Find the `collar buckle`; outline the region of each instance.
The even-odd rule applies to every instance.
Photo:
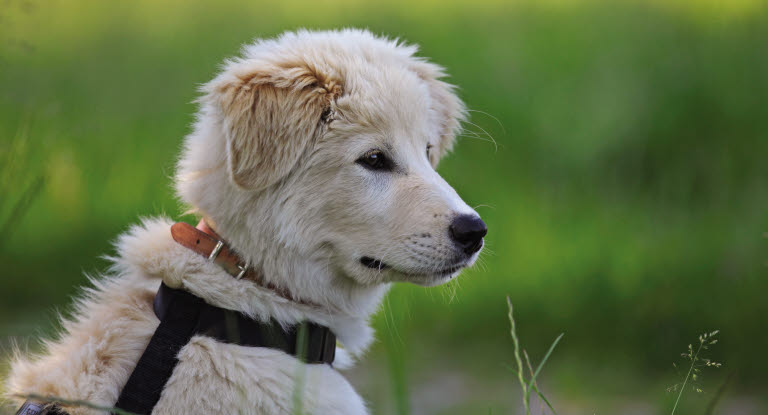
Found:
[[[238,280],[242,279],[243,277],[247,272],[249,267],[248,264],[244,265],[236,264],[237,268],[240,270],[239,273],[234,277]]]
[[[217,257],[222,249],[224,245],[224,243],[220,240],[218,240],[217,243],[214,248],[211,252],[208,257],[208,260],[214,262]]]

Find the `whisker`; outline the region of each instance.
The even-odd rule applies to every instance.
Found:
[[[502,129],[503,133],[506,134],[506,131],[502,122],[496,117],[487,112],[479,110],[469,109],[466,110],[469,112],[476,112],[487,116],[495,120]]]
[[[470,121],[464,121],[464,122],[480,129],[493,143],[495,147],[495,152],[499,151],[498,150],[498,145],[493,137],[493,136],[480,126]]]
[[[483,134],[479,132],[470,130],[466,130],[459,134],[459,137],[462,137],[470,139],[477,139],[482,141],[493,142]]]
[[[489,142],[495,144],[496,144],[494,140],[488,138],[484,138],[484,136],[478,135],[471,135],[459,134],[458,137],[462,137],[468,139],[475,139],[480,141]],[[476,132],[471,132],[474,133]]]

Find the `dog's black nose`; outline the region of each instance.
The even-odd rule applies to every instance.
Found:
[[[471,255],[478,251],[482,246],[483,237],[487,234],[487,228],[485,223],[478,216],[470,214],[462,214],[454,218],[449,228],[451,236],[454,241],[466,254]]]

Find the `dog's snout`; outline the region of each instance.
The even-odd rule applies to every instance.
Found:
[[[470,255],[478,251],[482,246],[483,237],[487,234],[487,228],[485,223],[478,216],[470,214],[462,214],[454,218],[449,227],[450,234],[455,243],[467,254]]]

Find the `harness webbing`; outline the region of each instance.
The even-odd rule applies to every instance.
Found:
[[[201,311],[205,304],[203,300],[185,291],[175,290],[175,294],[166,299],[168,305],[167,309],[150,341],[123,389],[115,407],[137,414],[149,414],[160,398],[163,389],[178,362],[177,355],[183,346],[187,344],[195,332]],[[163,284],[156,299],[165,298],[163,291],[169,288]]]
[[[164,388],[179,361],[177,355],[195,334],[207,336],[222,342],[247,346],[279,349],[307,363],[323,363],[332,364],[335,356],[336,338],[329,328],[312,323],[305,322],[295,326],[285,328],[276,321],[263,322],[250,318],[244,314],[210,305],[200,298],[184,290],[173,289],[162,283],[154,300],[154,310],[160,322],[122,391],[114,407],[136,414],[149,415],[161,397]],[[41,403],[29,400],[22,406],[16,414],[31,415],[68,415],[63,409],[53,403]]]
[[[200,298],[186,291],[171,288],[162,283],[154,302],[155,313],[161,321],[123,390],[115,406],[121,409],[138,414],[149,414],[159,400],[163,389],[178,362],[177,356],[182,347],[195,335],[204,335],[224,342],[247,346],[274,348],[295,356],[307,363],[332,363],[335,357],[336,337],[327,327],[307,322],[285,329],[275,319],[267,323],[252,319],[240,313],[210,305]]]

